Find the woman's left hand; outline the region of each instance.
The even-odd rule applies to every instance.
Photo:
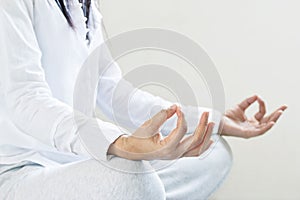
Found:
[[[219,131],[222,135],[239,137],[244,138],[250,138],[261,135],[265,133],[272,128],[274,124],[275,124],[282,114],[288,107],[284,105],[280,107],[272,113],[266,116],[265,117],[266,111],[266,107],[264,102],[261,98],[256,95],[249,98],[248,98],[239,104],[234,108],[227,111],[226,112],[223,119],[223,126],[221,126],[222,130]],[[245,113],[248,107],[257,101],[259,105],[259,110],[252,118],[248,118]]]

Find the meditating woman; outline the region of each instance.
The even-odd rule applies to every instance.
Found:
[[[222,136],[234,136],[244,138],[249,138],[261,135],[271,129],[287,106],[282,106],[267,116],[264,101],[257,95],[248,98],[222,115],[208,108],[192,108],[184,105],[180,106],[140,90],[135,90],[135,100],[131,102],[130,111],[132,118],[127,118],[128,113],[121,109],[129,103],[122,101],[134,88],[130,83],[123,79],[118,64],[114,62],[101,77],[97,90],[96,104],[111,120],[116,115],[121,118],[121,126],[137,130],[132,132],[121,129],[116,125],[82,113],[74,121],[74,113],[78,112],[73,107],[73,93],[77,76],[84,62],[94,49],[103,42],[101,16],[92,0],[9,0],[2,0],[0,6],[0,59],[0,199],[16,200],[21,199],[39,200],[56,199],[130,199],[156,200],[165,199],[187,199],[192,200],[207,199],[220,185],[230,170],[232,160],[229,147]],[[246,109],[255,102],[259,102],[259,110],[253,118],[247,118],[245,114]],[[113,91],[117,84],[126,84],[125,91],[114,98]],[[148,115],[155,104],[165,108],[149,119]],[[120,109],[110,109],[113,101]],[[169,165],[163,163],[178,159]],[[201,157],[205,151],[210,151],[206,156]],[[157,169],[158,165],[166,167]]]

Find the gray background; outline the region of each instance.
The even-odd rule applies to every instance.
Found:
[[[267,102],[269,111],[284,103],[290,107],[273,130],[264,136],[249,140],[228,138],[234,154],[234,165],[231,174],[223,186],[212,198],[217,200],[228,199],[232,200],[245,199],[271,200],[276,199],[300,199],[299,183],[300,179],[300,149],[299,145],[300,133],[298,114],[300,110],[299,78],[300,26],[300,1],[294,0],[234,0],[220,1],[212,0],[208,1],[196,0],[185,1],[171,0],[132,0],[128,1],[102,0],[100,5],[108,35],[111,36],[134,29],[146,27],[156,27],[170,29],[186,35],[202,46],[214,61],[223,81],[226,97],[226,108],[231,107],[251,94],[260,94]],[[119,62],[124,73],[128,72],[134,67],[154,61],[158,63],[167,65],[188,76],[191,82],[199,85],[199,102],[204,106],[211,106],[209,93],[203,81],[195,80],[196,77],[189,76],[188,66],[179,59],[171,55],[155,52],[138,52],[120,59]],[[152,86],[143,88],[173,101],[171,93],[161,88]]]

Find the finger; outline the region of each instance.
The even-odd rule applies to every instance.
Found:
[[[186,133],[187,131],[187,123],[184,116],[183,111],[182,113],[181,108],[178,108],[176,112],[178,118],[177,121],[177,126],[165,139],[161,141],[164,144],[177,145],[182,139]]]
[[[205,150],[205,148],[206,146],[208,142],[209,142],[212,135],[213,129],[214,127],[214,123],[210,122],[212,123],[209,123],[205,132],[204,137],[200,144],[202,145]]]
[[[264,119],[260,122],[265,123],[272,121],[271,119],[274,118],[275,115],[278,115],[278,111],[279,113],[281,110],[282,114],[288,107],[286,105],[282,105],[284,106],[281,106],[277,109],[271,114],[268,116],[264,118],[262,118]],[[275,123],[277,121],[276,119]]]
[[[289,107],[287,105],[283,105],[281,106],[276,110],[280,110],[284,111]]]
[[[239,104],[238,105],[240,109],[244,111],[257,100],[258,96],[256,95],[253,96],[248,98],[243,101]]]
[[[278,111],[270,118],[269,122],[275,122],[276,123],[283,113],[283,112],[284,111],[280,110]]]
[[[284,111],[289,107],[286,105],[282,105],[279,109],[283,111]]]
[[[187,138],[185,138],[181,143],[181,147],[182,145],[184,149],[181,151],[186,151],[192,149],[202,143],[204,139],[206,130],[209,125],[208,124],[208,120],[209,114],[210,113],[206,112],[202,114],[201,118],[197,127],[193,135],[191,135]],[[212,125],[210,122],[210,126]]]
[[[210,144],[210,138],[211,138],[214,126],[214,123],[210,123],[212,124],[208,127],[206,131],[205,136],[202,147],[203,147],[203,152],[204,152],[208,144],[209,142]]]
[[[259,97],[257,97],[257,99],[259,106],[259,112],[255,114],[255,118],[257,121],[261,121],[265,115],[266,113],[266,109],[265,102]]]
[[[279,111],[280,111],[284,112],[288,107],[286,105],[282,105],[284,106],[281,106],[272,113],[274,114]]]
[[[180,150],[183,152],[185,152],[184,154],[189,151],[196,148],[198,149],[198,154],[201,154],[201,152],[204,152],[207,147],[207,146],[210,142],[210,139],[213,131],[214,125],[214,123],[210,123],[207,128],[205,132],[203,140],[199,141],[196,142],[189,146],[186,146],[190,143],[183,143],[182,141],[181,147],[184,148]]]
[[[207,150],[209,149],[209,148],[213,143],[212,139],[211,141],[210,139],[205,148],[204,148],[200,145],[196,146],[195,148],[190,150],[180,157],[197,157],[199,156]]]
[[[274,113],[278,111],[284,111],[288,108],[287,105],[283,105],[281,106],[272,113]]]
[[[204,134],[207,128],[208,124],[209,112],[204,112],[201,116],[199,123],[194,133],[194,138],[197,143],[197,141],[199,142],[203,141],[203,139],[205,135],[206,134]]]
[[[155,115],[149,120],[145,122],[142,126],[142,128],[148,128],[152,130],[152,132],[157,132],[162,125],[170,118],[176,113],[177,107],[178,106],[174,105],[167,109],[164,109],[159,112]]]

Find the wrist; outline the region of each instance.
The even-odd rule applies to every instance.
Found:
[[[223,132],[224,120],[224,116],[222,116],[219,124],[218,132],[221,136]]]
[[[111,145],[108,151],[108,154],[114,155],[119,157],[131,160],[141,160],[140,155],[141,152],[139,150],[140,145],[138,145],[139,143],[139,139],[133,136],[126,135],[122,135],[113,143]]]
[[[220,121],[219,130],[218,128],[218,133],[221,135],[227,135],[226,132],[228,123],[227,125],[227,122],[226,117],[227,116],[223,115]]]
[[[128,138],[128,135],[122,135],[114,141],[110,146],[108,150],[108,154],[111,155],[117,156],[120,157],[124,157],[123,153],[127,151],[125,149]]]

